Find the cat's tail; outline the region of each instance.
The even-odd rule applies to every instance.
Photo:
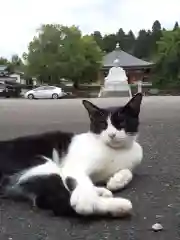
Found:
[[[22,186],[27,185],[27,183],[31,182],[37,179],[45,179],[49,178],[54,175],[56,175],[60,177],[60,170],[57,164],[57,162],[59,158],[59,156],[55,149],[53,149],[52,158],[52,159],[45,156],[37,156],[37,158],[45,159],[44,163],[22,170],[18,172],[18,171],[12,174],[9,174],[0,176],[0,195],[3,196],[17,196],[25,194],[25,191],[24,191]]]

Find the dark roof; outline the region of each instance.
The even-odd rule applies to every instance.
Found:
[[[111,52],[104,56],[103,61],[103,67],[110,67],[114,66],[114,62],[117,58],[119,61],[119,63],[121,67],[149,67],[153,65],[153,63],[152,62],[148,62],[137,58],[126,52],[125,52],[122,50],[117,46],[115,50]]]
[[[24,84],[18,83],[10,80],[6,80],[5,83],[6,85],[10,86],[21,87],[26,85]]]

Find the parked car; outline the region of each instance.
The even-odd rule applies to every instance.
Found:
[[[21,89],[17,83],[17,85],[2,83],[0,85],[0,97],[7,98],[12,98],[10,97],[14,98],[15,96],[15,98],[20,97],[21,91]]]
[[[67,94],[62,90],[63,89],[55,86],[42,86],[37,88],[36,88],[32,90],[28,91],[24,94],[24,97],[30,99],[56,99],[64,97]]]

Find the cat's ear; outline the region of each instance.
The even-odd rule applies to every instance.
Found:
[[[90,102],[86,100],[83,100],[82,102],[84,106],[88,112],[90,116],[93,116],[98,113],[102,115],[103,115],[103,114],[102,110],[95,105]]]
[[[123,110],[126,112],[128,112],[133,115],[137,117],[139,115],[140,111],[141,104],[143,96],[142,93],[138,93],[124,106]]]

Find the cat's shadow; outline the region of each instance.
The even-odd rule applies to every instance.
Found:
[[[72,222],[73,221],[75,223],[81,224],[85,225],[83,224],[88,224],[96,222],[104,221],[109,222],[116,221],[120,219],[124,221],[130,221],[134,214],[120,218],[118,217],[113,217],[109,215],[105,216],[81,216],[77,215],[71,216],[54,216],[53,214],[54,218],[59,218],[69,220]]]

